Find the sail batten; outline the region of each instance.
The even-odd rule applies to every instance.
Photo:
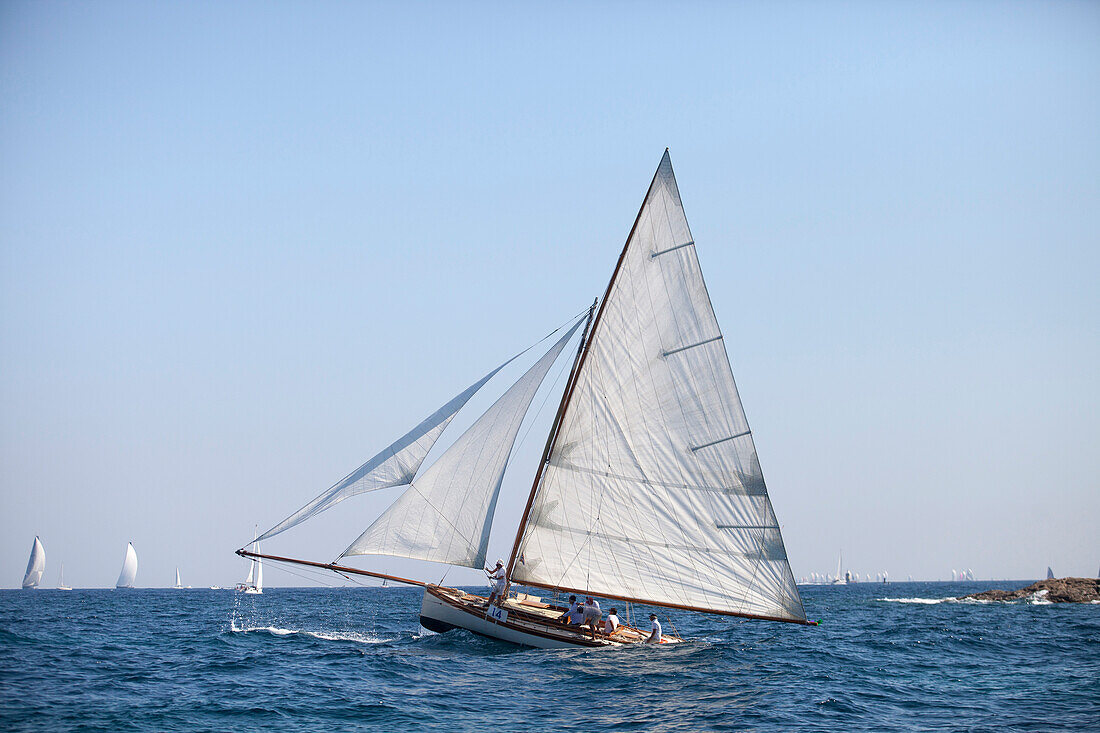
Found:
[[[599,310],[549,457],[522,533],[512,577],[517,582],[718,613],[801,622],[805,617],[724,347],[716,348],[723,340],[701,272],[666,150]]]
[[[409,487],[341,556],[383,554],[479,568],[485,563],[491,524],[505,470],[520,427],[535,395],[551,367],[580,325],[578,321],[431,465],[412,481]]]

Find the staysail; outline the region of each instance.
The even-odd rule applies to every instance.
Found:
[[[32,549],[24,578],[22,582],[22,588],[27,589],[37,588],[41,581],[45,568],[45,550],[38,536],[36,536],[32,545]]]
[[[537,487],[513,562],[512,577],[517,582],[698,610],[792,621],[806,620],[715,315],[704,283],[667,150],[638,216],[589,337],[541,482]]]
[[[303,507],[258,537],[259,540],[267,539],[289,529],[337,504],[347,498],[370,491],[404,485],[410,483],[430,450],[457,412],[497,373],[525,352],[521,352],[491,371],[422,421],[417,426]]]
[[[132,543],[128,543],[123,566],[116,584],[116,588],[133,588],[138,568],[138,562],[136,553],[133,547]]]
[[[379,554],[399,556],[479,568],[484,565],[492,519],[505,469],[521,424],[539,387],[566,344],[582,323],[578,320],[555,344],[430,466],[410,486],[341,556]]]

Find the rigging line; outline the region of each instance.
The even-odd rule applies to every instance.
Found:
[[[265,537],[276,527],[291,519],[310,506],[329,495],[336,487],[340,486],[356,473],[363,468],[362,464],[343,477],[338,481],[331,485],[308,502],[301,508],[292,513],[271,528],[262,533],[259,537]],[[568,319],[549,333],[540,339],[521,351],[504,363],[498,370],[521,356],[549,338],[567,326],[575,322],[586,313],[588,309],[586,309]],[[330,504],[319,509],[324,511],[335,504]],[[306,521],[304,518],[298,521]],[[238,549],[244,549],[247,545]],[[253,542],[258,538],[254,537]],[[290,526],[285,529],[290,529]]]
[[[284,567],[285,564],[274,564],[271,568],[312,582],[319,583],[328,587],[336,587],[329,582],[329,577],[319,572],[313,571],[308,571],[300,572],[292,570],[288,567]],[[272,562],[278,563],[277,560]]]
[[[522,447],[533,428],[535,423],[542,412],[551,395],[555,393],[559,382],[566,371],[567,361],[563,361],[558,368],[558,373],[536,412],[530,421],[527,430],[517,443],[513,452],[517,451]]]

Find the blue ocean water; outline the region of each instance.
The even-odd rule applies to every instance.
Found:
[[[209,590],[0,591],[0,729],[16,731],[373,730],[534,730],[641,731],[1100,730],[1100,605],[931,602],[991,587],[1016,588],[1024,582],[867,584],[801,589],[810,617],[823,621],[817,628],[675,612],[668,617],[689,643],[666,647],[549,651],[521,648],[459,632],[437,635],[418,628],[419,588],[268,589],[261,597]]]

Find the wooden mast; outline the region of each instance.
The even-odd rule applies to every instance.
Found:
[[[635,231],[658,176],[668,150],[667,146],[665,152],[654,174],[617,262],[593,321],[591,309],[589,316],[591,328],[586,327],[582,343],[554,422],[521,519],[507,567],[507,577],[510,584],[523,533],[529,518],[531,509],[546,466],[556,444],[560,423],[564,417],[575,388],[581,370],[589,352],[589,347],[598,327],[609,296],[620,271]]]
[[[242,557],[270,560],[330,570],[340,573],[351,574],[366,576],[422,587],[429,585],[424,582],[392,575],[339,565],[332,563],[323,563],[257,553],[238,548],[236,554]]]

